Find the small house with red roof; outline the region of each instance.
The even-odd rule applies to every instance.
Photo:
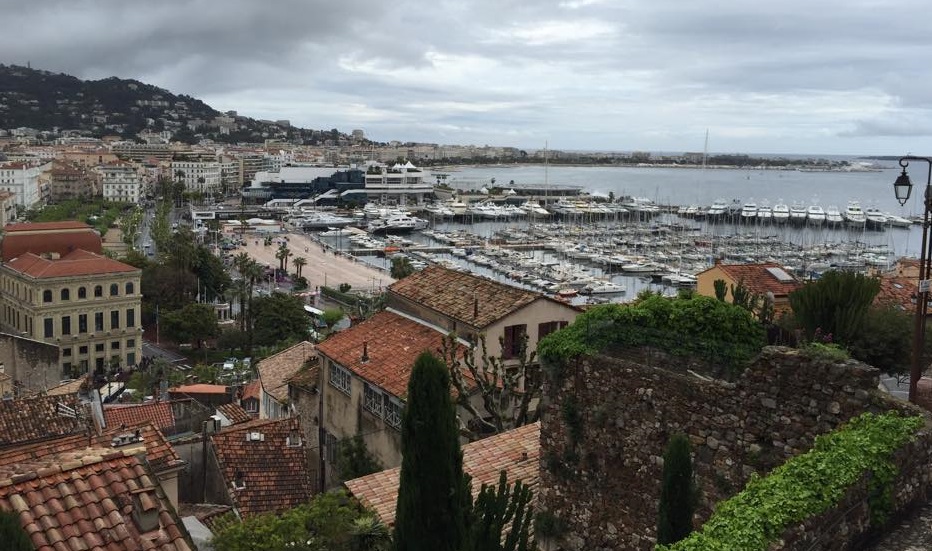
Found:
[[[716,262],[716,264],[704,271],[697,274],[697,293],[704,296],[715,297],[715,280],[723,280],[726,285],[726,302],[732,302],[732,289],[742,285],[752,294],[758,294],[763,297],[771,297],[773,301],[774,311],[777,315],[790,310],[789,299],[789,294],[804,284],[778,264],[774,263],[748,264],[727,264]]]

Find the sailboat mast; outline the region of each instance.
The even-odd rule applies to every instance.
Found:
[[[704,148],[702,160],[702,169],[705,170],[707,162],[708,148],[709,131],[707,128],[705,136]]]

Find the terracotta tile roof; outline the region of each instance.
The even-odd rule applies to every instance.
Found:
[[[13,445],[39,441],[65,435],[86,432],[86,427],[84,421],[62,415],[57,412],[57,405],[62,404],[87,416],[87,407],[80,404],[76,394],[57,396],[41,396],[0,402],[0,449]]]
[[[309,363],[287,380],[287,384],[308,390],[315,389],[319,383],[320,369],[320,363],[319,358],[315,358],[315,361]]]
[[[223,385],[207,384],[193,384],[174,387],[169,389],[169,393],[190,394],[226,394],[228,389],[229,388]]]
[[[240,423],[251,421],[253,419],[243,407],[238,404],[232,403],[217,406],[217,411],[222,414],[225,418],[229,420],[232,425],[236,425]]]
[[[477,441],[463,446],[463,470],[472,477],[473,496],[477,495],[483,484],[497,484],[501,470],[506,471],[509,483],[519,480],[530,487],[534,494],[531,505],[536,505],[539,489],[540,422],[538,422]],[[376,473],[345,482],[346,487],[365,506],[372,509],[387,526],[394,523],[400,472],[400,467]]]
[[[396,397],[404,398],[413,364],[421,353],[429,351],[439,355],[445,335],[434,329],[420,324],[410,319],[390,311],[382,311],[359,324],[339,332],[317,345],[318,351],[338,364]],[[362,359],[364,348],[368,356],[368,362]]]
[[[44,232],[52,230],[69,230],[82,229],[94,231],[92,227],[85,223],[77,221],[57,221],[53,222],[32,222],[9,224],[5,225],[3,229],[5,235],[8,235],[19,232],[34,232],[39,231]]]
[[[906,312],[915,313],[917,292],[918,291],[917,280],[913,278],[895,277],[884,277],[880,279],[880,290],[874,300],[874,304],[879,305],[895,307]]]
[[[307,341],[303,341],[283,351],[264,359],[257,364],[257,369],[263,390],[281,403],[287,402],[288,396],[287,380],[301,369],[308,360],[316,356],[315,345]]]
[[[741,282],[750,292],[764,294],[771,291],[776,297],[784,297],[804,284],[795,279],[791,281],[781,282],[767,268],[779,268],[783,271],[783,267],[775,263],[764,263],[762,264],[718,264],[709,269],[719,268],[735,282]]]
[[[64,228],[60,231],[45,230],[37,231],[26,231],[33,228],[25,228],[18,230],[14,229],[19,226],[42,226],[55,223],[38,223],[34,224],[25,224],[7,225],[4,229],[5,233],[0,244],[0,251],[3,261],[7,262],[28,252],[36,254],[54,253],[62,257],[75,250],[84,250],[98,254],[102,253],[102,241],[100,235],[94,230],[81,223],[82,228]]]
[[[229,494],[235,506],[243,517],[266,512],[279,512],[307,501],[312,496],[306,446],[289,446],[287,442],[288,436],[302,434],[298,418],[286,418],[275,420],[258,420],[229,427],[211,436],[211,443]],[[247,441],[247,434],[258,432],[262,435],[262,441]],[[244,487],[235,486],[235,480],[240,480]]]
[[[108,257],[83,250],[78,249],[70,252],[58,259],[46,259],[29,252],[24,253],[6,262],[5,265],[16,272],[38,279],[103,274],[135,272],[141,273],[140,269]]]
[[[537,299],[542,298],[540,294],[514,287],[483,277],[438,266],[431,266],[398,281],[388,287],[389,293],[431,309],[445,316],[478,328],[483,328],[516,311]]]
[[[114,436],[139,428],[146,451],[146,458],[155,473],[184,465],[185,463],[157,428],[151,423],[147,422],[138,425],[121,429],[117,427],[105,430],[100,434],[89,438],[84,434],[70,435],[35,443],[15,446],[0,451],[0,469],[6,466],[37,461],[52,455],[73,452],[79,452],[89,447],[106,448],[111,446],[111,441]]]
[[[131,454],[137,449],[120,451],[89,449],[81,452],[50,457],[40,465],[24,465],[20,475],[0,481],[0,507],[18,514],[21,523],[37,551],[156,549],[162,551],[191,551],[190,537],[171,506],[143,463]],[[134,504],[145,511],[157,513],[158,529],[142,533],[133,517]]]
[[[242,399],[259,399],[261,385],[258,380],[254,380],[249,383],[243,388],[243,392]]]
[[[108,428],[117,428],[122,425],[128,427],[135,426],[147,421],[154,422],[159,429],[169,429],[174,427],[175,421],[170,402],[164,401],[140,404],[105,404],[103,410],[105,422]]]
[[[46,393],[50,396],[58,396],[77,393],[86,384],[88,384],[88,380],[84,378],[76,379],[63,383],[48,389]]]

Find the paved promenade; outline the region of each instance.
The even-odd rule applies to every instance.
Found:
[[[285,238],[292,255],[289,259],[288,272],[294,274],[293,260],[298,257],[304,257],[308,262],[302,269],[302,276],[307,278],[310,290],[320,286],[338,287],[341,283],[347,283],[357,290],[379,290],[394,282],[387,272],[368,265],[350,255],[341,253],[332,249],[326,250],[318,243],[305,234],[299,233],[273,234],[273,244],[265,247],[263,236],[246,236],[246,245],[232,252],[234,254],[244,251],[262,265],[267,265],[274,268],[279,266],[280,262],[275,256],[278,249],[278,243]]]

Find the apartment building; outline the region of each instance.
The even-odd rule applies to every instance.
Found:
[[[99,235],[88,226],[78,222],[57,222],[53,223],[6,225],[2,244],[3,263],[0,267],[0,325],[4,330],[59,346],[59,360],[63,378],[92,372],[100,374],[133,366],[142,358],[141,295],[140,284],[141,270],[102,255]]]
[[[0,189],[13,193],[17,205],[28,209],[38,204],[41,198],[39,182],[39,176],[45,167],[33,165],[25,162],[9,162],[0,164]]]
[[[107,201],[133,203],[138,203],[143,194],[143,185],[136,165],[120,160],[98,166],[96,170],[100,173],[103,198]]]
[[[217,193],[221,191],[222,175],[222,167],[221,163],[214,161],[174,160],[170,164],[171,178],[184,184],[185,190],[189,192],[210,193]]]

